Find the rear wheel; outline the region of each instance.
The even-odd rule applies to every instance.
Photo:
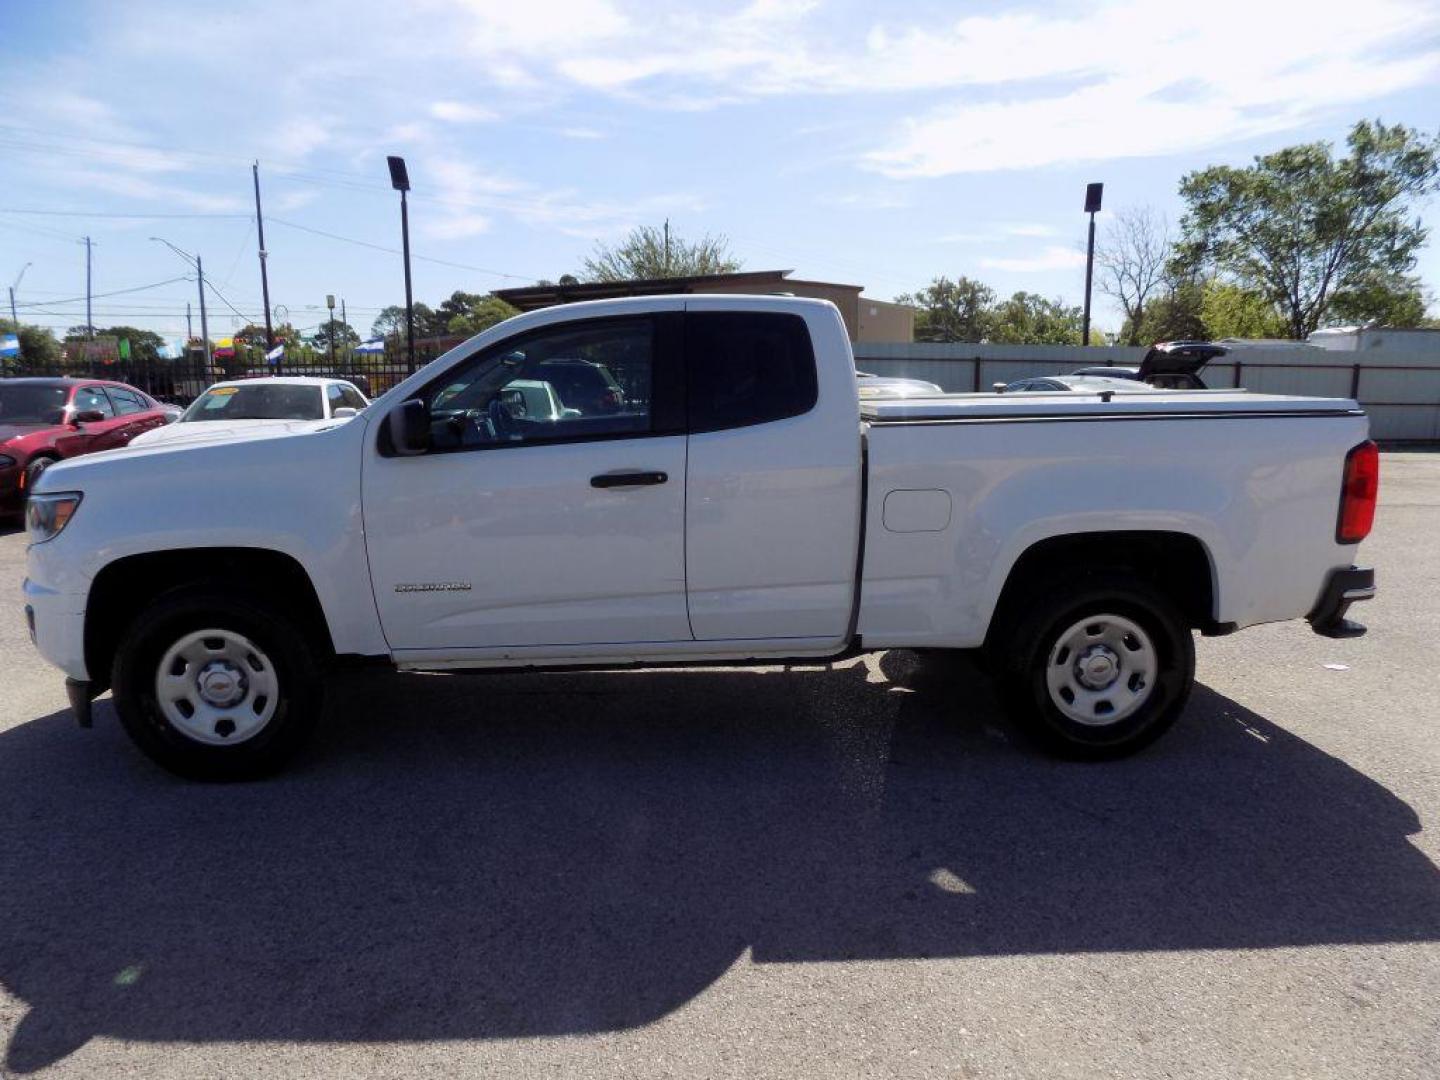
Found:
[[[141,614],[125,633],[113,661],[112,684],[116,707],[127,733],[148,756],[175,774],[198,779],[246,779],[275,771],[303,745],[318,720],[322,699],[321,672],[310,644],[281,611],[224,590],[185,591],[162,598]]]
[[[1194,643],[1188,624],[1169,597],[1147,582],[1119,572],[1103,572],[1072,582],[1054,582],[1016,607],[1021,613],[1002,629],[990,651],[1007,705],[1018,724],[1048,749],[1066,756],[1093,759],[1120,757],[1138,751],[1158,738],[1180,717],[1194,680]]]

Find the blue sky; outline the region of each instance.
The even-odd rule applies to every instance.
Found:
[[[0,285],[30,263],[19,291],[22,319],[61,328],[83,322],[84,250],[77,237],[93,237],[95,293],[166,284],[94,300],[97,326],[124,322],[179,336],[194,289],[180,260],[150,235],[204,255],[207,277],[242,316],[259,321],[261,310],[249,162],[260,160],[274,303],[302,328],[323,321],[325,293],[342,297],[362,334],[379,308],[404,298],[400,259],[380,248],[398,247],[398,209],[383,158],[397,152],[409,160],[416,299],[434,303],[458,288],[479,292],[576,271],[595,243],[668,217],[677,234],[724,233],[748,269],[794,268],[798,276],[858,283],[885,299],[942,275],[979,277],[1004,294],[1022,288],[1079,303],[1083,289],[1084,183],[1104,180],[1107,208],[1146,204],[1177,219],[1176,183],[1186,171],[1313,139],[1338,140],[1362,116],[1435,130],[1440,118],[1440,6],[1430,0],[1161,3],[858,3],[806,0],[670,5],[609,0],[188,3],[150,0],[95,4],[0,0]],[[211,337],[225,336],[241,319],[217,295],[211,299]],[[1440,247],[1431,242],[1419,267],[1429,289],[1440,292]],[[1113,305],[1097,297],[1097,324],[1119,328]]]

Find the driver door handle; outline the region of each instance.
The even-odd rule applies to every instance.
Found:
[[[591,486],[597,488],[611,488],[660,485],[668,481],[668,473],[657,471],[648,472],[635,472],[609,473],[593,476],[590,481]]]

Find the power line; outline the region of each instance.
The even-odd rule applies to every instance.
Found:
[[[159,282],[101,293],[94,293],[89,296],[82,296],[57,300],[43,301],[47,304],[61,304],[77,302],[84,302],[89,299],[121,295],[144,291],[183,281],[192,280],[183,275]]]
[[[271,216],[267,219],[273,223],[331,239],[397,255],[402,253],[398,249],[332,233],[291,222]],[[412,253],[412,258],[418,260],[445,266],[477,272],[507,279],[532,282],[538,279],[532,275],[519,275],[457,262]]]
[[[217,289],[212,281],[208,283],[209,290],[220,298],[225,305],[237,316],[247,321],[247,323],[254,323],[256,320],[251,316],[247,315],[234,306],[219,289]]]
[[[141,220],[172,219],[241,219],[254,217],[247,213],[204,212],[176,213],[143,213],[11,208],[0,208],[0,213],[26,215],[86,218],[130,219]]]

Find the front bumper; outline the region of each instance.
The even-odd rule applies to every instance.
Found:
[[[1352,638],[1364,635],[1368,629],[1362,624],[1345,617],[1351,604],[1372,599],[1376,592],[1373,568],[1351,567],[1331,571],[1317,604],[1306,617],[1317,634],[1333,638]]]
[[[26,615],[33,641],[40,654],[72,679],[82,681],[90,679],[85,664],[84,646],[85,598],[71,596],[41,584],[33,578],[26,578],[23,587]]]

